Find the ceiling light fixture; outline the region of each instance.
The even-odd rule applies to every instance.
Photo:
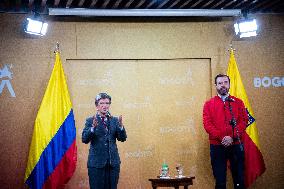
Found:
[[[29,34],[44,36],[46,34],[47,30],[48,24],[41,19],[40,16],[35,14],[34,16],[27,18],[26,19],[24,22],[24,31]]]
[[[235,23],[234,25],[236,36],[237,34],[240,38],[256,36],[257,35],[257,31],[258,27],[257,24],[256,19],[249,19],[245,18],[245,19],[240,20]]]

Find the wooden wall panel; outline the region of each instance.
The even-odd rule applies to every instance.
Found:
[[[82,179],[86,184],[88,180],[86,165],[89,145],[81,144],[81,135],[85,122],[86,117],[92,116],[95,112],[94,99],[97,93],[102,91],[109,93],[112,97],[111,113],[117,116],[123,114],[124,123],[128,136],[126,143],[118,143],[122,162],[120,182],[119,184],[120,188],[150,188],[149,178],[155,178],[158,176],[160,167],[164,160],[169,164],[172,177],[176,175],[175,166],[178,163],[182,163],[184,167],[184,171],[186,175],[196,175],[197,179],[195,181],[199,187],[206,188],[210,188],[211,182],[204,182],[202,174],[210,172],[210,164],[207,164],[209,151],[208,146],[208,138],[204,131],[202,124],[202,115],[203,102],[211,96],[210,77],[210,59],[176,59],[174,60],[86,60],[73,60],[67,61],[69,68],[68,74],[73,76],[70,80],[70,90],[73,95],[73,106],[78,130],[77,137],[79,154],[77,171],[81,174],[76,174],[72,180],[70,188],[80,188]],[[200,159],[206,159],[207,166],[197,166],[201,163]]]

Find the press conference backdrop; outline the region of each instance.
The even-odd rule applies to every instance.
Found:
[[[54,64],[54,49],[56,42],[60,42],[61,57],[73,103],[77,128],[78,166],[74,175],[65,189],[88,189],[88,177],[86,171],[86,158],[89,146],[81,144],[81,131],[86,117],[94,113],[93,99],[96,93],[103,90],[111,94],[113,98],[111,112],[115,115],[123,114],[128,135],[128,141],[119,145],[122,162],[119,189],[150,189],[150,184],[147,179],[158,175],[158,171],[164,159],[170,166],[170,173],[174,176],[174,163],[183,163],[186,175],[192,174],[197,177],[192,188],[211,189],[214,185],[210,164],[207,133],[203,130],[201,122],[202,105],[205,99],[215,95],[214,76],[221,72],[226,73],[229,56],[228,49],[231,42],[236,50],[235,55],[244,84],[257,121],[261,149],[266,163],[267,171],[252,185],[251,189],[284,189],[284,154],[282,150],[284,146],[284,116],[284,98],[283,94],[284,58],[283,48],[284,44],[284,17],[277,15],[266,16],[256,15],[261,30],[257,38],[239,40],[234,37],[233,20],[224,18],[216,22],[207,21],[199,22],[101,22],[59,21],[49,20],[49,28],[46,37],[30,37],[23,34],[21,27],[26,15],[0,14],[0,120],[0,188],[7,189],[13,188],[22,189],[28,188],[23,183],[35,118]],[[228,188],[232,188],[232,183],[228,172]]]
[[[68,73],[72,76],[69,81],[69,87],[72,94],[74,110],[77,125],[78,133],[81,133],[87,116],[92,116],[95,112],[94,96],[101,91],[109,93],[112,97],[111,113],[116,116],[123,115],[124,124],[128,135],[128,140],[124,143],[118,143],[121,159],[122,161],[119,188],[150,188],[149,178],[154,178],[159,175],[159,170],[164,161],[169,164],[171,176],[176,176],[175,164],[180,163],[184,165],[184,175],[194,175],[198,178],[194,181],[199,187],[208,188],[213,182],[205,182],[208,178],[201,176],[210,171],[208,160],[208,150],[207,137],[204,133],[202,125],[202,108],[204,101],[211,96],[210,59],[177,59],[175,60],[68,60]],[[75,174],[71,188],[88,188],[88,181],[86,165],[89,146],[78,142],[79,154],[77,172],[81,174]],[[203,162],[199,160],[203,158]]]

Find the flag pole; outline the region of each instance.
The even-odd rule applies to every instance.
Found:
[[[255,182],[256,179],[264,173],[266,169],[263,157],[261,151],[260,151],[258,134],[255,120],[245,89],[238,69],[234,55],[234,50],[231,43],[230,45],[230,58],[227,73],[231,80],[230,83],[230,94],[242,100],[244,104],[246,112],[249,118],[249,120],[242,136],[243,141],[244,153],[245,157],[244,165],[245,185],[247,189],[251,184]]]
[[[59,48],[59,44],[57,41],[54,53],[55,53],[55,59],[51,75],[36,117],[32,139],[27,166],[25,174],[25,183],[31,188],[64,188],[74,173],[75,171],[77,159],[76,132],[75,122],[72,105],[62,64],[60,59]],[[64,143],[60,142],[64,139]]]
[[[234,51],[236,51],[236,49],[234,49],[232,44],[231,42],[229,46],[231,47],[228,49],[229,52]]]
[[[54,53],[59,52],[59,42],[56,42],[55,50]]]

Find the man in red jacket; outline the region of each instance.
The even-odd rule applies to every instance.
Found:
[[[245,109],[244,104],[241,100],[233,96],[229,95],[230,81],[229,77],[226,75],[220,74],[215,77],[215,82],[217,93],[217,95],[209,100],[204,104],[203,115],[203,124],[206,131],[209,135],[211,164],[215,181],[215,189],[226,189],[226,184],[227,162],[229,159],[234,185],[234,189],[244,189],[244,151],[242,143],[242,135],[245,131],[248,119],[248,116]]]

